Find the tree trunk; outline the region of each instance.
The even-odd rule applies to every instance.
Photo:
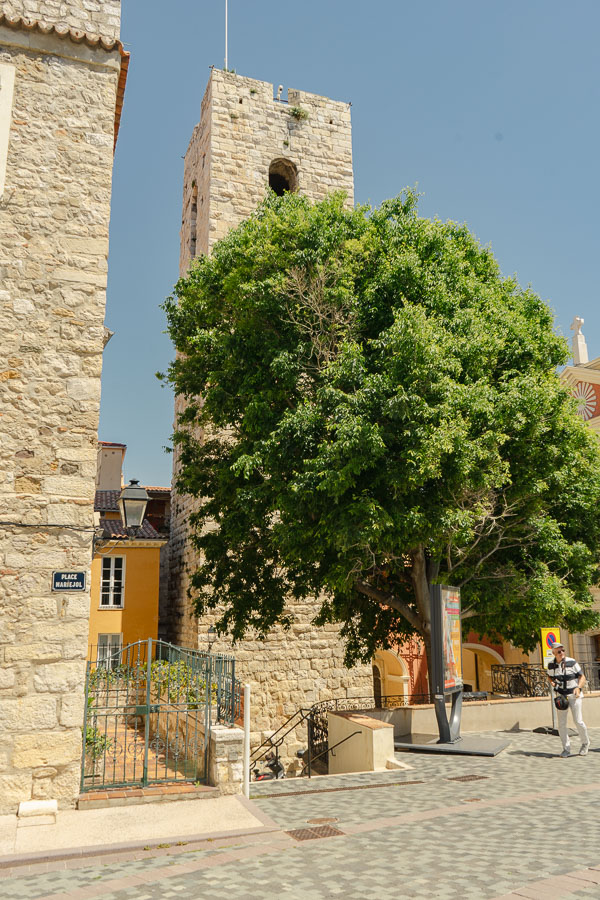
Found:
[[[432,674],[432,657],[431,632],[423,637],[427,664],[428,685],[430,702],[434,703],[434,692]]]
[[[431,565],[431,561],[426,559],[423,547],[421,546],[411,553],[412,562],[411,577],[416,602],[422,626],[421,637],[424,643],[427,664],[430,699],[433,703],[433,693],[431,659],[431,612],[430,589],[430,572],[433,578],[437,572],[437,567]]]

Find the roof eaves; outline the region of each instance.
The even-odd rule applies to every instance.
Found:
[[[35,31],[44,35],[52,34],[64,39],[68,39],[77,44],[83,43],[93,49],[100,49],[110,52],[117,49],[120,54],[121,62],[119,79],[117,89],[114,126],[114,139],[113,152],[116,147],[122,112],[130,57],[130,53],[124,49],[122,42],[115,38],[107,38],[99,34],[92,33],[58,24],[51,24],[38,20],[22,16],[11,16],[0,11],[0,24],[12,29],[30,32]]]

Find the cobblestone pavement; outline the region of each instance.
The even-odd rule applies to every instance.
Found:
[[[587,757],[558,758],[559,738],[525,732],[508,735],[512,744],[496,758],[448,757],[429,754],[402,754],[414,768],[374,774],[270,782],[252,786],[251,794],[262,815],[275,822],[275,830],[258,834],[89,859],[38,864],[28,870],[16,868],[1,873],[0,898],[14,900],[92,900],[153,900],[182,897],[206,900],[276,898],[295,900],[386,898],[439,898],[443,900],[488,900],[563,897],[600,898],[600,729],[591,729],[592,749]],[[287,834],[302,828],[303,835]]]

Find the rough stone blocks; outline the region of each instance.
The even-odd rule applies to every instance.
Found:
[[[4,597],[0,626],[0,814],[15,812],[19,803],[34,798],[59,800],[62,805],[73,804],[78,793],[89,592],[71,598],[52,593],[51,571],[66,568],[87,572],[89,581],[95,476],[93,463],[97,441],[116,98],[121,66],[120,50],[59,36],[50,31],[0,25],[0,63],[15,73],[13,101],[9,116],[5,189],[0,211],[0,388],[1,396],[0,503],[4,519],[17,524],[0,529],[0,575]],[[22,17],[114,38],[119,34],[120,0],[0,0],[0,10],[14,19]]]

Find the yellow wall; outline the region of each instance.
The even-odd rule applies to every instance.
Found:
[[[410,679],[405,665],[393,651],[385,650],[378,650],[373,659],[373,664],[377,666],[381,675],[381,692],[382,696],[402,696],[410,692]]]
[[[119,546],[107,554],[102,550],[102,556],[98,555],[92,561],[90,622],[89,635],[89,658],[95,657],[99,633],[122,634],[122,646],[148,638],[156,639],[158,632],[158,614],[160,547],[129,547]],[[101,560],[104,555],[125,557],[125,584],[123,609],[112,609],[100,608],[100,590]]]
[[[476,690],[492,692],[492,678],[491,669],[492,665],[501,664],[501,661],[483,645],[478,645],[476,649],[466,647],[463,645],[462,653],[463,669],[463,678],[465,683],[470,685],[475,692]],[[475,664],[475,656],[477,656],[477,668]]]

